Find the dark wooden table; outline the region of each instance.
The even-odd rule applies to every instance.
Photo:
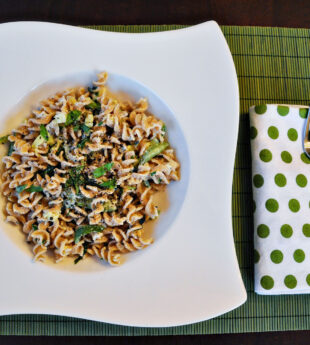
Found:
[[[212,19],[216,20],[219,24],[236,25],[274,26],[291,27],[310,27],[310,0],[304,0],[63,0],[59,1],[53,0],[0,0],[0,22],[23,20],[34,20],[47,21],[77,25],[112,24],[195,24]]]
[[[0,0],[0,22],[27,20],[46,21],[76,25],[115,24],[195,24],[212,19],[223,25],[245,25],[266,26],[299,27],[310,28],[310,0],[57,0]],[[223,345],[266,344],[280,345],[297,344],[309,344],[310,331],[298,331],[296,332],[279,332],[221,335],[187,336],[159,337],[27,337],[0,337],[0,345],[13,344],[45,345],[56,344],[76,345],[85,344],[127,345],[131,344],[142,345],[155,344],[168,345],[183,344],[207,345],[219,344]]]

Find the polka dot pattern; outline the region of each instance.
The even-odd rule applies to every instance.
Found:
[[[293,231],[292,227],[288,224],[283,224],[285,225],[282,225],[280,229],[281,235],[285,238],[289,238],[293,235]]]
[[[309,273],[306,277],[306,282],[310,287],[310,275]]]
[[[260,255],[258,251],[255,249],[254,250],[254,263],[257,264],[258,263],[260,259]]]
[[[256,209],[254,216],[256,226],[254,240],[253,262],[257,267],[255,275],[255,287],[256,291],[267,294],[290,293],[310,289],[310,271],[309,267],[310,243],[310,195],[309,191],[310,165],[310,160],[302,150],[301,142],[304,125],[308,112],[308,108],[299,108],[282,105],[259,105],[250,111],[251,121],[250,132],[253,162],[253,173],[252,177],[254,197],[253,208]]]
[[[290,201],[289,199],[289,209],[293,212],[295,213],[299,211],[300,209],[300,205],[299,201],[295,199],[291,199]]]
[[[266,113],[267,109],[267,105],[263,104],[261,105],[259,105],[255,106],[255,111],[256,113],[261,115],[265,113]]]
[[[300,263],[304,261],[305,259],[305,253],[302,249],[299,249],[295,250],[295,251],[293,255],[294,260],[298,263]]]
[[[277,111],[279,115],[284,116],[288,115],[289,111],[289,107],[287,106],[283,106],[279,105],[277,108]]]
[[[257,136],[257,132],[258,133],[256,128],[253,126],[251,127],[250,128],[250,137],[253,141]]]
[[[269,163],[272,159],[272,155],[271,151],[267,149],[264,149],[260,151],[259,156],[262,161],[267,163],[268,161]]]
[[[282,262],[283,260],[283,253],[279,250],[273,250],[270,255],[270,258],[273,263],[278,264]]]
[[[297,129],[291,128],[290,128],[287,133],[287,135],[289,139],[290,140],[292,141],[296,141],[298,138],[298,134],[296,130]]]
[[[282,161],[288,164],[290,164],[291,163],[293,159],[291,154],[287,151],[282,151],[281,153],[281,157]]]
[[[268,129],[268,135],[270,138],[275,140],[276,139],[279,137],[279,132],[277,128],[277,127],[274,126],[270,126]]]
[[[273,199],[268,199],[265,204],[265,206],[268,211],[273,213],[278,211],[279,207],[279,204],[277,200]]]
[[[302,188],[306,187],[307,183],[307,179],[305,175],[301,174],[298,174],[296,177],[296,182],[298,186]]]
[[[287,182],[286,178],[283,174],[279,173],[280,174],[276,174],[274,178],[275,184],[279,187],[283,187],[285,186]]]
[[[310,164],[310,160],[305,153],[302,153],[300,156],[301,159],[303,163],[308,164]]]
[[[308,109],[309,108],[300,108],[299,111],[299,116],[303,119],[305,119],[307,117]]]
[[[261,286],[266,290],[270,290],[271,289],[274,287],[274,281],[272,277],[268,275],[266,275],[262,277],[260,281]]]
[[[310,224],[307,223],[303,225],[302,230],[303,233],[305,237],[310,237]]]
[[[290,289],[294,289],[297,285],[297,280],[295,276],[291,274],[285,277],[284,282],[285,286]]]
[[[269,236],[270,232],[270,230],[268,226],[264,224],[260,224],[257,229],[257,235],[261,238],[265,238]]]
[[[264,183],[264,179],[262,175],[258,174],[254,175],[253,179],[253,183],[256,188],[260,188]]]

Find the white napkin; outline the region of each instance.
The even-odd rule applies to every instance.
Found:
[[[305,106],[261,105],[250,108],[252,163],[253,193],[255,210],[254,215],[254,236],[255,292],[268,295],[310,293],[310,161],[303,152],[302,143],[305,120],[308,110]]]

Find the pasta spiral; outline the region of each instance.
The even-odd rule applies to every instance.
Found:
[[[141,99],[135,104],[129,101],[121,101],[109,93],[106,86],[107,72],[101,72],[91,88],[78,87],[59,92],[40,103],[40,107],[32,112],[22,124],[0,140],[9,144],[9,153],[2,158],[2,194],[7,199],[5,211],[7,221],[21,226],[28,242],[33,244],[34,260],[43,261],[47,250],[53,250],[55,257],[55,262],[60,262],[66,256],[74,257],[76,262],[91,254],[113,265],[118,265],[122,254],[142,249],[152,243],[152,239],[145,239],[143,235],[143,223],[158,217],[159,211],[153,201],[153,194],[174,180],[179,180],[179,163],[172,148],[168,144],[165,124],[147,111],[148,103],[146,99]]]

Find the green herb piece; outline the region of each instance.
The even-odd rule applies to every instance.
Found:
[[[158,181],[159,181],[160,184],[162,181],[162,179],[160,177]]]
[[[32,145],[32,146],[36,149],[46,141],[49,146],[50,144],[50,146],[55,144],[55,141],[52,135],[49,134],[45,126],[41,124],[40,127],[40,133],[34,141]]]
[[[56,167],[54,166],[48,165],[46,169],[44,170],[42,170],[37,173],[41,174],[39,175],[44,178],[44,177],[46,174],[50,176],[50,177],[54,175],[54,171]]]
[[[73,127],[74,132],[76,132],[80,129],[80,125],[78,124]]]
[[[113,162],[109,162],[111,163],[107,163],[100,167],[96,168],[93,172],[94,177],[97,178],[98,178],[104,175],[109,171],[111,170],[113,166]]]
[[[136,157],[133,155],[132,154],[131,159],[134,159]]]
[[[168,131],[167,130],[167,128],[165,124],[163,125],[161,130],[164,132]]]
[[[98,90],[97,92],[97,87],[95,86],[91,87],[88,87],[88,92],[92,94],[94,94],[98,96],[99,94]]]
[[[83,253],[83,254],[84,255],[80,256],[74,260],[74,264],[76,264],[85,257],[83,256],[85,255],[90,244],[87,242],[85,242],[82,244],[84,248]]]
[[[42,192],[43,190],[44,189],[40,186],[36,186],[32,185],[28,188],[27,187],[26,189],[27,185],[21,185],[17,187],[16,188],[16,192],[19,193],[20,193],[25,190],[26,191],[31,193],[34,192]]]
[[[95,110],[99,110],[100,112],[101,108],[101,104],[99,102],[95,101],[94,101],[90,103],[85,106],[86,109],[89,109],[94,111]]]
[[[46,242],[45,238],[42,242],[42,243],[44,246]]]
[[[75,244],[76,244],[80,241],[81,237],[91,233],[92,232],[102,232],[105,228],[105,226],[101,225],[83,225],[85,226],[81,226],[75,231],[74,240]]]
[[[87,250],[91,245],[89,242],[85,242],[82,244],[84,249],[83,254],[84,256],[86,254]]]
[[[80,166],[79,166],[72,168],[70,172],[69,172],[71,176],[72,173],[76,174],[80,174],[83,170],[85,166],[86,165],[82,165]]]
[[[43,190],[44,189],[40,186],[35,186],[33,185],[28,188],[24,190],[31,193],[34,192],[42,192]]]
[[[146,219],[145,214],[139,221],[139,223],[142,225],[145,221]]]
[[[150,187],[150,183],[147,179],[146,181],[145,179],[144,184],[146,187]]]
[[[16,187],[16,192],[19,193],[20,193],[27,188],[27,185],[21,185]]]
[[[84,133],[88,133],[90,131],[90,127],[89,127],[84,124],[82,124],[81,126],[81,130],[82,129]]]
[[[8,135],[0,137],[0,144],[3,144],[8,142],[8,136],[10,135]]]
[[[90,127],[84,124],[77,123],[73,128],[75,132],[76,132],[81,129],[82,129],[84,133],[89,133],[90,131]]]
[[[40,135],[45,139],[43,140],[48,141],[49,135],[47,130],[45,126],[41,124],[40,127]]]
[[[72,191],[71,187],[67,186],[67,182],[66,184],[63,193],[63,203],[61,211],[62,214],[65,214],[66,211],[71,212],[68,210],[74,207],[76,203],[77,195]]]
[[[72,124],[80,117],[81,113],[81,111],[75,110],[71,111],[67,114],[66,123],[65,121],[65,126],[68,126]]]
[[[82,150],[85,146],[86,142],[90,142],[90,138],[88,137],[83,139],[78,143],[77,147],[80,148],[82,148]]]
[[[79,186],[85,184],[85,179],[83,175],[82,174],[83,168],[84,170],[84,165],[76,167],[70,169],[69,174],[69,178],[66,182],[66,187],[74,187],[77,194],[79,193]]]
[[[111,179],[107,181],[102,182],[100,185],[100,187],[107,188],[107,189],[116,188],[116,179],[114,178],[112,179]]]
[[[32,228],[34,231],[38,230],[38,226],[34,224],[32,224]]]
[[[100,121],[98,124],[98,126],[102,126],[103,125],[103,121]]]
[[[90,209],[90,210],[92,209],[91,204],[91,203],[93,199],[84,197],[78,197],[76,201],[76,205],[84,209]]]
[[[103,204],[104,208],[104,212],[112,212],[117,210],[117,209],[116,205],[115,205],[109,201],[108,201]]]
[[[81,260],[83,259],[83,256],[79,256],[74,260],[74,264],[76,264]]]
[[[107,125],[106,125],[105,129],[106,127],[106,134],[107,136],[111,136],[113,134],[114,130],[114,128]]]
[[[121,199],[123,192],[124,191],[122,187],[118,186],[116,190],[116,194],[117,194],[119,201]]]
[[[9,143],[8,154],[6,155],[10,156],[11,156],[11,155],[14,151],[14,142],[11,142]]]
[[[142,165],[149,161],[156,156],[162,153],[169,145],[169,143],[167,142],[157,143],[159,142],[152,141],[151,145],[149,147],[143,155],[139,163],[140,164]]]
[[[150,172],[150,176],[154,176],[156,173],[156,171],[155,171],[151,173]]]

